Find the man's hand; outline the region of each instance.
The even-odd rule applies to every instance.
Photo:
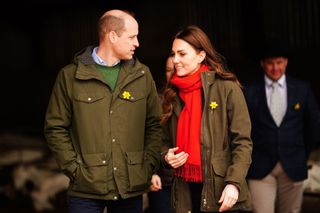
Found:
[[[152,185],[150,186],[150,190],[153,191],[158,191],[162,189],[162,186],[161,179],[157,174],[153,174],[152,177],[151,181]]]

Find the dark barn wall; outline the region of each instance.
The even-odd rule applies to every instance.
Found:
[[[2,98],[0,112],[0,132],[8,131],[41,135],[45,110],[57,72],[72,60],[74,54],[88,45],[97,44],[96,27],[97,20],[105,10],[113,8],[127,9],[134,12],[140,26],[140,46],[136,53],[139,59],[150,67],[159,88],[161,87],[165,58],[169,52],[173,34],[182,27],[191,24],[196,24],[202,27],[208,34],[217,50],[225,56],[228,67],[237,74],[241,82],[245,83],[256,78],[261,71],[255,58],[257,54],[257,48],[263,39],[275,36],[285,40],[290,47],[292,55],[289,62],[288,73],[310,82],[320,104],[320,81],[313,76],[319,71],[318,67],[320,44],[319,4],[318,0],[223,0],[172,0],[156,1],[122,0],[81,0],[75,1],[51,0],[41,4],[30,1],[22,3],[10,2],[8,6],[1,7],[1,34],[0,38],[1,52],[1,66],[2,70],[0,89]]]

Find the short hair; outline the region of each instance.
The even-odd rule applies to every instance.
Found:
[[[125,22],[123,18],[107,14],[109,15],[104,15],[99,19],[98,26],[98,34],[100,39],[107,33],[111,31],[115,31],[119,37],[124,32],[125,28]]]

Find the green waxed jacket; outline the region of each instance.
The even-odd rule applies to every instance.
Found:
[[[119,195],[123,198],[139,195],[147,191],[150,184],[150,179],[153,172],[158,169],[160,161],[161,128],[160,123],[161,111],[158,96],[155,85],[148,67],[140,63],[138,59],[122,62],[116,87],[113,93],[95,66],[91,53],[93,48],[89,47],[77,55],[73,63],[63,68],[58,75],[51,95],[46,114],[44,132],[49,146],[56,158],[59,165],[66,175],[70,177],[69,195],[88,198],[105,199],[118,199]]]
[[[203,180],[203,186],[201,198],[201,211],[208,212],[218,212],[220,205],[218,202],[222,194],[224,187],[229,183],[234,184],[239,190],[239,197],[238,201],[231,210],[249,210],[251,207],[251,199],[246,180],[246,174],[251,163],[252,143],[250,136],[251,130],[251,124],[246,103],[241,88],[234,82],[217,78],[215,72],[208,71],[201,74],[203,90],[203,111],[201,123],[201,156]],[[191,198],[188,184],[179,178],[174,178],[172,188],[172,205],[177,213],[185,213],[191,211]],[[163,141],[165,145],[175,147],[176,145],[176,132],[178,117],[183,107],[180,99],[177,97],[174,103],[173,113],[164,127]],[[215,101],[216,105],[209,106]]]

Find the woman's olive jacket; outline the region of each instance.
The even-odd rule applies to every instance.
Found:
[[[161,125],[160,126],[161,110],[157,91],[149,69],[137,60],[122,62],[116,86],[113,92],[98,71],[91,55],[92,46],[76,57],[74,63],[63,68],[58,74],[47,109],[44,130],[48,144],[55,156],[60,167],[70,178],[69,195],[88,198],[117,200],[119,196],[126,198],[142,194],[149,189],[151,175],[160,165]]]
[[[251,124],[247,107],[241,88],[233,81],[218,78],[215,72],[208,71],[201,74],[203,90],[203,111],[201,123],[201,157],[203,177],[203,186],[201,198],[201,211],[218,212],[220,205],[218,202],[222,194],[224,187],[229,183],[234,184],[239,190],[239,198],[237,202],[231,210],[250,210],[251,200],[247,185],[246,178],[247,172],[251,162],[252,142],[250,137],[251,129]],[[172,190],[172,207],[179,213],[185,213],[191,210],[191,199],[188,184],[179,178],[175,177],[173,181]],[[165,145],[175,147],[176,132],[178,117],[183,107],[180,99],[177,97],[173,107],[173,113],[164,126],[164,130],[163,141]]]

